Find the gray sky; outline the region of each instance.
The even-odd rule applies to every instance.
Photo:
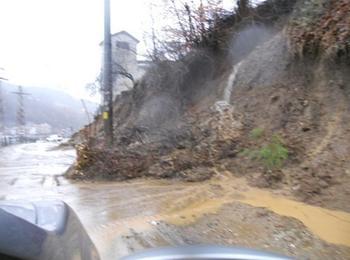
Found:
[[[0,67],[5,68],[7,76],[11,82],[17,84],[64,89],[75,96],[86,97],[85,84],[94,80],[99,71],[100,63],[100,50],[98,45],[103,37],[103,0],[0,0]],[[127,30],[141,41],[139,52],[143,52],[145,48],[142,43],[144,31],[149,28],[148,2],[162,2],[163,0],[154,1],[148,0],[111,0],[112,20],[112,33],[122,30]],[[224,2],[229,3],[234,1],[227,0]]]

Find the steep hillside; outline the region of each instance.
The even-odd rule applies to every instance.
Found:
[[[69,128],[71,127],[76,130],[88,123],[87,117],[80,100],[73,97],[61,91],[47,88],[23,87],[23,91],[30,94],[24,98],[25,111],[26,115],[26,121],[29,123],[41,124],[46,123],[50,124],[53,128],[58,129]],[[4,102],[5,120],[5,126],[13,126],[16,124],[17,100],[17,96],[11,93],[17,91],[17,87],[3,82],[2,85],[2,93]],[[94,113],[97,107],[96,104],[86,101],[86,104],[90,113]]]
[[[100,118],[94,125],[95,133],[90,142],[79,147],[77,164],[70,174],[71,178],[100,178],[123,179],[147,176],[166,178],[179,178],[190,181],[200,181],[224,171],[245,177],[254,185],[283,189],[287,193],[311,203],[350,211],[350,205],[343,203],[350,194],[350,137],[350,92],[349,41],[350,37],[347,12],[349,8],[349,1],[297,1],[294,7],[278,9],[279,5],[273,5],[276,1],[266,1],[264,5],[254,9],[253,16],[238,23],[225,22],[225,32],[222,36],[226,45],[218,52],[203,48],[195,50],[179,61],[167,61],[156,64],[148,71],[141,82],[132,90],[124,93],[115,100],[115,147],[111,150],[102,149],[102,133]],[[252,19],[270,5],[276,7],[271,19]]]

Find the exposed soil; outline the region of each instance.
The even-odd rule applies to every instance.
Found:
[[[54,145],[49,143],[37,143],[10,146],[0,150],[0,198],[22,200],[58,199],[63,200],[71,206],[77,214],[97,247],[102,259],[118,259],[123,256],[139,250],[169,245],[181,245],[189,243],[211,243],[251,247],[278,252],[300,258],[321,259],[348,259],[350,242],[350,214],[316,207],[292,200],[285,195],[284,191],[253,188],[248,185],[244,178],[237,178],[228,173],[221,174],[216,171],[215,177],[205,181],[191,183],[178,180],[146,178],[140,178],[121,182],[99,181],[74,181],[65,179],[62,173],[74,160],[75,152],[71,150],[52,150]]]
[[[168,61],[153,66],[131,91],[124,92],[115,100],[114,115],[115,146],[110,150],[103,148],[101,117],[74,139],[83,139],[90,133],[93,137],[78,147],[78,157],[76,165],[71,168],[68,176],[74,179],[94,179],[123,180],[142,177],[181,179],[192,182],[205,180],[215,175],[215,168],[220,172],[228,171],[237,176],[245,176],[253,186],[278,189],[308,203],[328,208],[350,211],[350,114],[350,74],[345,45],[339,45],[344,52],[338,52],[335,60],[320,52],[315,56],[296,57],[290,48],[299,38],[298,33],[305,29],[305,35],[312,34],[310,30],[319,24],[321,29],[317,31],[316,40],[321,41],[325,51],[337,46],[337,40],[344,41],[349,35],[349,29],[342,29],[343,21],[347,19],[332,11],[348,5],[345,1],[333,1],[326,5],[318,5],[311,1],[300,1],[287,24],[279,24],[284,30],[273,28],[271,36],[258,41],[243,57],[223,57],[204,50],[193,51],[182,60],[176,62]],[[288,159],[279,167],[273,168],[241,152],[248,150],[254,151],[268,145],[274,135],[279,135],[282,146],[288,150]],[[264,130],[260,138],[252,138],[251,131],[257,128]],[[231,93],[229,104],[222,101],[224,93]],[[325,32],[329,24],[332,34]],[[306,18],[308,27],[301,26]],[[302,45],[315,42],[306,40]],[[240,63],[239,68],[231,65]]]
[[[335,211],[330,211],[289,200],[282,196],[258,189],[250,188],[242,179],[232,178],[232,176],[220,176],[204,182],[188,183],[179,181],[142,179],[105,184],[93,183],[94,187],[102,186],[101,193],[110,195],[107,200],[113,204],[108,206],[108,216],[110,222],[105,225],[92,224],[93,228],[91,233],[98,247],[103,253],[104,258],[109,259],[117,253],[120,257],[140,250],[162,246],[169,246],[206,243],[213,244],[239,246],[264,250],[280,253],[300,259],[348,259],[350,252],[350,242],[347,236],[349,214]],[[298,218],[305,221],[305,225],[301,222]],[[295,216],[296,218],[284,216]]]
[[[349,258],[350,254],[350,247],[333,245],[320,240],[307,230],[303,224],[292,218],[282,217],[272,212],[262,208],[255,208],[239,203],[233,203],[224,206],[221,210],[214,214],[206,214],[201,218],[197,222],[185,225],[177,225],[169,223],[165,221],[151,221],[147,229],[130,228],[124,231],[121,236],[114,240],[119,245],[118,250],[123,249],[125,253],[121,254],[129,254],[143,250],[148,248],[152,248],[156,245],[161,246],[170,246],[194,244],[212,244],[242,247],[283,254],[287,256],[296,257],[296,259],[333,259],[344,260]],[[182,220],[186,221],[185,216]]]
[[[225,206],[215,214],[207,214],[201,218],[196,223],[180,226],[164,222],[160,222],[156,229],[163,237],[171,239],[166,234],[173,235],[187,244],[207,243],[224,245],[239,246],[269,251],[279,253],[299,259],[348,259],[350,256],[350,248],[343,246],[338,246],[326,243],[316,237],[306,229],[304,225],[295,219],[287,217],[283,217],[263,208],[256,208],[239,203],[232,203]]]
[[[348,117],[348,104],[338,99],[336,105],[327,105],[335,111],[328,112],[321,116],[322,111],[314,107],[325,107],[319,100],[309,98],[302,89],[296,90],[290,90],[283,88],[273,88],[269,91],[258,89],[250,92],[249,100],[251,112],[247,109],[240,113],[241,107],[227,105],[223,107],[214,106],[206,111],[186,113],[176,128],[168,131],[165,137],[155,131],[142,131],[135,129],[125,133],[136,131],[135,137],[120,135],[120,139],[124,142],[111,151],[100,148],[93,148],[83,145],[78,148],[78,163],[72,171],[72,177],[76,179],[101,179],[122,180],[145,176],[160,178],[174,178],[190,181],[202,181],[215,175],[214,168],[224,171],[229,171],[236,176],[245,176],[251,184],[259,187],[282,188],[304,201],[325,207],[350,211],[348,200],[350,193],[350,186],[349,163],[345,159],[349,154],[350,144],[344,140],[350,140]],[[259,147],[268,142],[271,137],[275,133],[279,134],[289,151],[289,157],[282,169],[267,171],[262,163],[241,154],[244,149]],[[251,137],[250,132],[256,126],[264,128],[264,135],[257,140]],[[256,99],[274,100],[272,105],[253,103]],[[162,141],[147,142],[147,139],[158,138]],[[271,117],[264,117],[264,113],[268,115],[273,115],[273,122],[269,121]],[[278,126],[282,122],[277,118],[284,118],[284,126]],[[268,107],[269,112],[254,112],[259,110],[263,111]],[[328,100],[331,94],[326,91]],[[297,102],[291,103],[291,99]],[[288,109],[286,114],[284,107]]]

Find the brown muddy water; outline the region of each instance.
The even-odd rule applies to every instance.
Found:
[[[350,214],[345,212],[330,210],[304,204],[287,198],[270,191],[249,187],[243,179],[235,178],[226,173],[218,173],[217,177],[203,183],[186,183],[173,180],[161,180],[139,179],[127,182],[73,182],[64,178],[63,173],[75,160],[75,150],[51,150],[56,144],[44,143],[35,143],[12,146],[0,149],[0,199],[23,199],[27,200],[50,199],[60,199],[65,201],[74,209],[98,248],[103,259],[113,259],[128,254],[136,248],[124,243],[122,237],[131,232],[149,232],[162,221],[178,226],[189,225],[211,213],[215,213],[221,209],[223,205],[234,202],[239,202],[256,207],[264,207],[280,215],[298,219],[314,234],[326,242],[341,245],[350,246]],[[164,242],[154,239],[144,247],[154,247],[164,245]]]

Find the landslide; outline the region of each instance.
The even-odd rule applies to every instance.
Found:
[[[113,179],[122,180],[139,177],[176,178],[188,181],[201,181],[209,178],[219,171],[228,171],[236,175],[245,176],[253,185],[283,189],[287,193],[313,204],[350,211],[350,204],[346,202],[350,194],[350,62],[349,1],[311,1],[280,1],[289,4],[287,11],[284,5],[267,19],[260,18],[274,1],[269,1],[254,10],[253,15],[239,22],[234,19],[225,20],[220,49],[198,48],[179,61],[165,61],[154,64],[132,90],[124,92],[115,99],[114,106],[114,129],[115,143],[112,149],[103,149],[102,122],[100,118],[76,135],[76,139],[83,139],[88,131],[88,140],[77,146],[78,154],[77,162],[68,174],[73,179]],[[261,149],[275,145],[287,150],[288,157],[277,167],[269,167],[259,156]],[[273,140],[278,140],[278,144],[273,144]]]

